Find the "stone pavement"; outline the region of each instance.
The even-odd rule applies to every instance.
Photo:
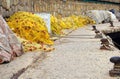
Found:
[[[120,52],[117,48],[113,47],[113,51],[105,50],[101,50],[99,49],[101,45],[100,43],[100,39],[94,38],[95,37],[95,33],[92,31],[90,30],[93,29],[89,26],[82,28],[80,28],[72,32],[72,33],[65,37],[63,37],[55,42],[55,50],[49,53],[45,53],[45,59],[41,59],[40,55],[41,56],[44,56],[39,53],[33,53],[29,56],[30,53],[25,54],[28,56],[26,56],[24,55],[8,64],[0,65],[0,79],[8,79],[12,77],[13,73],[15,73],[19,70],[23,68],[27,68],[24,73],[23,73],[17,78],[20,79],[120,79],[120,78],[116,77],[110,77],[109,74],[109,69],[110,71],[113,67],[113,64],[108,60],[113,56],[120,56]],[[99,30],[109,29],[108,28],[109,24],[99,24],[101,25],[96,25]],[[116,26],[120,25],[120,23],[115,23]],[[33,62],[33,60],[35,61],[34,59],[36,59],[36,61],[37,62]],[[23,56],[23,60],[22,58]],[[15,79],[14,77],[13,79]],[[37,60],[36,58],[37,57]],[[27,64],[28,63],[30,64]]]

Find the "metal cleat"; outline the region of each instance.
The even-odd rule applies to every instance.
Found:
[[[96,32],[95,38],[103,38],[102,33],[99,32],[101,31],[95,30],[95,34]]]
[[[114,65],[113,69],[109,71],[109,75],[113,77],[115,77],[120,76],[120,57],[116,56],[115,57],[111,57],[110,60],[110,62],[114,63]]]
[[[101,45],[103,45],[99,48],[102,50],[112,50],[110,46],[110,44],[108,40],[109,39],[103,38],[99,41],[101,41]]]

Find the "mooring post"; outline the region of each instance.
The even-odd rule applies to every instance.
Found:
[[[120,78],[120,57],[119,56],[115,56],[110,58],[110,62],[114,63],[113,69],[109,71],[109,74],[111,77],[115,77],[119,76]]]
[[[92,28],[93,28],[92,31],[98,30],[95,28],[97,27],[93,25]]]
[[[109,21],[110,25],[110,27],[114,27],[113,22],[111,21]]]
[[[110,44],[108,40],[109,39],[103,38],[99,41],[101,41],[101,45],[103,45],[99,48],[102,50],[111,50]]]
[[[103,38],[102,33],[99,32],[101,31],[95,30],[95,34],[96,32],[95,38]]]

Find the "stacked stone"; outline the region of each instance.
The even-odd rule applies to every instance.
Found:
[[[102,4],[88,3],[84,3],[73,1],[75,2],[71,1],[68,1],[64,2],[59,0],[0,0],[0,12],[3,16],[4,17],[9,16],[15,12],[18,11],[23,11],[38,12],[45,12],[50,13],[54,15],[60,14],[64,16],[68,16],[73,14],[78,15],[82,14],[84,15],[87,10],[94,10],[92,9],[101,10],[108,10],[112,9],[119,10],[119,6],[118,5],[106,4]]]
[[[100,0],[102,1],[106,1],[111,2],[120,3],[120,0]]]
[[[19,11],[32,11],[33,8],[30,6],[34,5],[31,3],[34,1],[28,0],[0,0],[0,13],[4,16],[2,17],[7,17],[14,13],[14,12]]]

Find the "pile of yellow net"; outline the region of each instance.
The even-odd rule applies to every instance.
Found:
[[[59,19],[58,21],[57,17],[53,16],[51,16],[51,29],[53,34],[57,35],[58,33],[58,35],[62,34],[62,29],[64,29],[60,26]]]
[[[48,51],[54,50],[54,48],[50,46],[53,45],[53,41],[50,40],[50,36],[47,30],[44,20],[37,15],[29,12],[25,12],[21,11],[19,12],[17,12],[8,18],[7,21],[8,24],[12,30],[13,31],[17,34],[18,38],[22,42],[24,49],[25,52],[30,51],[37,50],[37,49],[41,50]],[[82,27],[88,24],[93,24],[96,22],[91,19],[85,16],[76,16],[74,15],[67,17],[62,18],[62,17],[57,18],[57,17],[51,15],[51,25],[52,33],[56,35],[64,35],[64,34],[63,30],[66,29],[76,29],[80,27]]]
[[[50,51],[54,50],[54,47],[50,46],[50,47],[46,45],[43,45],[42,47],[42,45],[35,42],[32,42],[28,40],[21,38],[19,36],[17,37],[22,44],[23,46],[24,52],[33,51],[38,50],[46,52],[50,52]]]
[[[32,13],[28,12],[24,12],[20,11],[21,12],[17,12],[8,18],[7,21],[8,24],[12,30],[13,31],[21,38],[27,40],[25,41],[22,40],[22,42],[24,42],[29,41],[33,43],[34,42],[36,44],[42,44],[53,45],[53,41],[50,40],[50,37],[45,24],[43,20],[44,19],[42,19],[38,16]],[[25,51],[27,51],[26,48]]]
[[[62,18],[58,18],[54,16],[51,16],[51,24],[52,32],[55,34],[59,35],[64,34],[63,31],[65,29],[76,29],[80,27],[82,27],[89,24],[94,24],[95,22],[95,21],[88,17],[84,16],[79,16],[73,15],[71,16]]]

